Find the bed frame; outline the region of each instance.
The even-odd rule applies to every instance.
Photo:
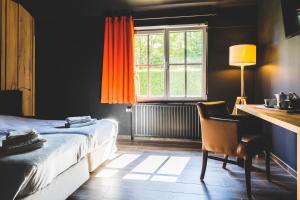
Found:
[[[87,158],[83,158],[80,162],[72,166],[67,170],[62,173],[53,180],[50,185],[49,185],[41,190],[40,190],[29,196],[22,198],[18,198],[16,199],[25,200],[54,200],[52,199],[59,200],[64,200],[69,196],[75,191],[84,183],[89,179],[88,165]]]
[[[90,172],[94,171],[97,168],[107,160],[115,150],[115,146],[116,138],[112,138],[106,142],[93,152],[90,153],[78,163],[72,166],[65,171],[59,175],[46,187],[28,196],[24,197],[17,197],[18,200],[54,200],[52,199],[59,200],[65,200],[83,184],[90,178]]]
[[[22,92],[17,90],[9,90],[7,91],[0,91],[0,114],[4,115],[8,115],[21,116],[22,114]]]

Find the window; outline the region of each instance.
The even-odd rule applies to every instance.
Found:
[[[137,79],[136,86],[136,93],[139,101],[164,100],[195,100],[206,99],[206,26],[202,25],[198,25],[196,26],[180,26],[159,27],[137,28],[135,34],[135,71]]]

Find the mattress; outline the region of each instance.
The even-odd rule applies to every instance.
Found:
[[[56,133],[62,133],[66,134],[70,133],[74,134],[81,134],[87,136],[89,139],[89,147],[91,151],[95,148],[104,143],[111,138],[117,136],[118,130],[118,124],[115,120],[107,119],[97,120],[96,124],[94,125],[84,127],[72,128],[64,128],[65,121],[61,120],[41,120],[37,119],[27,118],[12,116],[0,115],[0,135],[8,130],[19,130],[30,129],[35,128],[40,134],[44,135]]]
[[[0,158],[0,195],[1,199],[12,199],[32,194],[50,184],[53,179],[83,158],[97,149],[108,141],[116,137],[118,130],[117,122],[108,119],[98,120],[96,124],[91,126],[76,128],[63,128],[64,121],[54,120],[41,120],[26,118],[0,115],[0,135],[9,130],[20,130],[32,128],[36,129],[47,141],[43,148],[33,151],[15,155],[8,156]]]

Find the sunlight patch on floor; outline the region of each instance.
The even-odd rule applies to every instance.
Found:
[[[113,154],[109,156],[108,160],[113,160],[122,154],[118,153],[113,153]]]
[[[165,182],[175,182],[177,181],[177,177],[175,176],[168,176],[157,175],[153,176],[150,180],[150,181]]]
[[[189,161],[190,159],[190,157],[178,157],[172,156],[160,169],[158,172],[158,174],[173,175],[180,175]]]
[[[101,178],[99,177],[103,178],[106,178],[114,176],[119,170],[115,169],[104,169],[102,170],[95,175],[94,177]]]
[[[136,180],[141,180],[145,181],[149,179],[150,177],[150,175],[146,174],[139,174],[129,173],[123,177],[123,179]]]
[[[141,156],[141,154],[122,154],[122,155],[116,158],[107,165],[106,168],[114,168],[121,169],[125,167],[135,160]]]
[[[159,156],[151,155],[144,160],[144,161],[134,168],[131,172],[148,173],[154,173],[165,161],[168,157],[169,156]]]
[[[187,165],[191,158],[191,157],[159,155],[149,155],[135,166],[130,172],[123,176],[123,180],[138,180],[142,181],[163,182],[176,182],[179,177],[182,173],[184,169]],[[124,153],[126,154],[115,154],[112,161],[103,169],[94,176],[100,178],[109,178],[115,176],[120,170],[124,168],[133,162],[141,156],[141,154],[130,154]]]

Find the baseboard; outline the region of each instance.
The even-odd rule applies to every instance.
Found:
[[[297,171],[296,171],[283,161],[275,155],[276,154],[271,153],[271,158],[275,163],[281,167],[294,178],[296,179],[297,177]]]
[[[127,140],[131,139],[131,136],[130,135],[126,135],[118,134],[117,139],[123,139]]]
[[[179,142],[186,143],[184,142],[195,143],[200,144],[201,142],[198,138],[197,140],[191,139],[174,138],[168,138],[152,137],[147,137],[137,136],[133,138],[135,139],[133,140],[138,141],[152,141],[169,142]],[[131,140],[131,136],[129,135],[120,135],[120,133],[117,137],[118,140]]]

